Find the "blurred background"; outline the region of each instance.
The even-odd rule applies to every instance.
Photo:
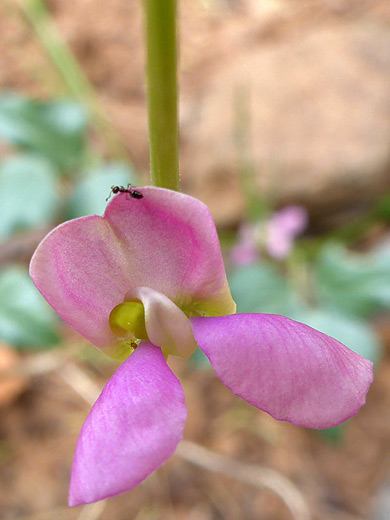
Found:
[[[209,205],[218,227],[232,291],[240,312],[267,312],[287,315],[333,336],[375,363],[375,381],[360,415],[339,427],[318,433],[276,421],[235,397],[217,380],[204,357],[198,351],[187,361],[172,359],[170,363],[183,382],[189,413],[184,442],[175,456],[134,491],[94,505],[68,510],[67,491],[75,441],[89,408],[117,365],[94,349],[59,320],[34,287],[28,275],[28,263],[37,244],[52,227],[67,219],[103,212],[111,185],[148,184],[148,154],[141,2],[134,0],[0,0],[0,520],[282,520],[286,519],[390,520],[390,3],[383,0],[180,0],[181,42],[181,189]]]

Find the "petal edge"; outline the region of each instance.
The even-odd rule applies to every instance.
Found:
[[[182,437],[187,413],[184,401],[184,393],[180,383],[168,366],[160,349],[146,341],[122,364],[107,384],[89,414],[82,428],[77,444],[72,471],[69,495],[69,505],[74,506],[98,501],[132,489],[166,461],[174,452]]]
[[[233,393],[241,397],[254,406],[272,415],[275,419],[287,421],[299,426],[321,429],[338,425],[356,414],[365,403],[367,393],[373,379],[372,364],[332,338],[303,324],[281,316],[260,314],[239,314],[230,316],[210,318],[192,318],[191,321],[195,337],[199,346],[208,357],[219,378]]]

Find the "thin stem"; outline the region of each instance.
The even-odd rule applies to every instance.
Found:
[[[105,138],[109,150],[114,157],[122,159],[127,159],[127,154],[125,149],[113,126],[102,112],[98,98],[94,88],[88,80],[71,51],[63,40],[54,23],[53,22],[44,0],[20,0],[20,5],[54,66],[61,76],[68,91],[75,99],[88,108],[92,119],[92,123],[100,134]]]
[[[150,163],[152,183],[156,186],[179,190],[178,132],[177,85],[177,36],[176,19],[177,9],[176,0],[144,0],[146,27],[147,64],[147,88],[149,131]]]
[[[238,161],[239,175],[247,207],[247,214],[250,221],[255,221],[265,216],[269,210],[267,206],[266,200],[258,195],[258,190],[256,187],[256,169],[253,157],[253,151],[251,145],[251,117],[250,106],[251,94],[250,90],[247,86],[239,85],[235,92],[235,129],[234,136]]]

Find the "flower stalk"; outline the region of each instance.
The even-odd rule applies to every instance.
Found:
[[[144,0],[146,31],[147,63],[147,87],[149,134],[150,160],[151,177],[153,185],[179,191],[178,128],[178,116],[177,101],[178,97],[177,76],[177,29],[176,25],[177,5],[176,0]]]

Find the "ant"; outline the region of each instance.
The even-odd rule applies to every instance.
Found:
[[[128,193],[132,198],[139,199],[143,198],[143,197],[142,193],[137,190],[133,189],[131,184],[128,184],[126,189],[124,186],[114,186],[116,185],[111,186],[111,191],[109,195],[106,200],[107,201],[109,200],[112,195],[113,194],[124,193]]]

